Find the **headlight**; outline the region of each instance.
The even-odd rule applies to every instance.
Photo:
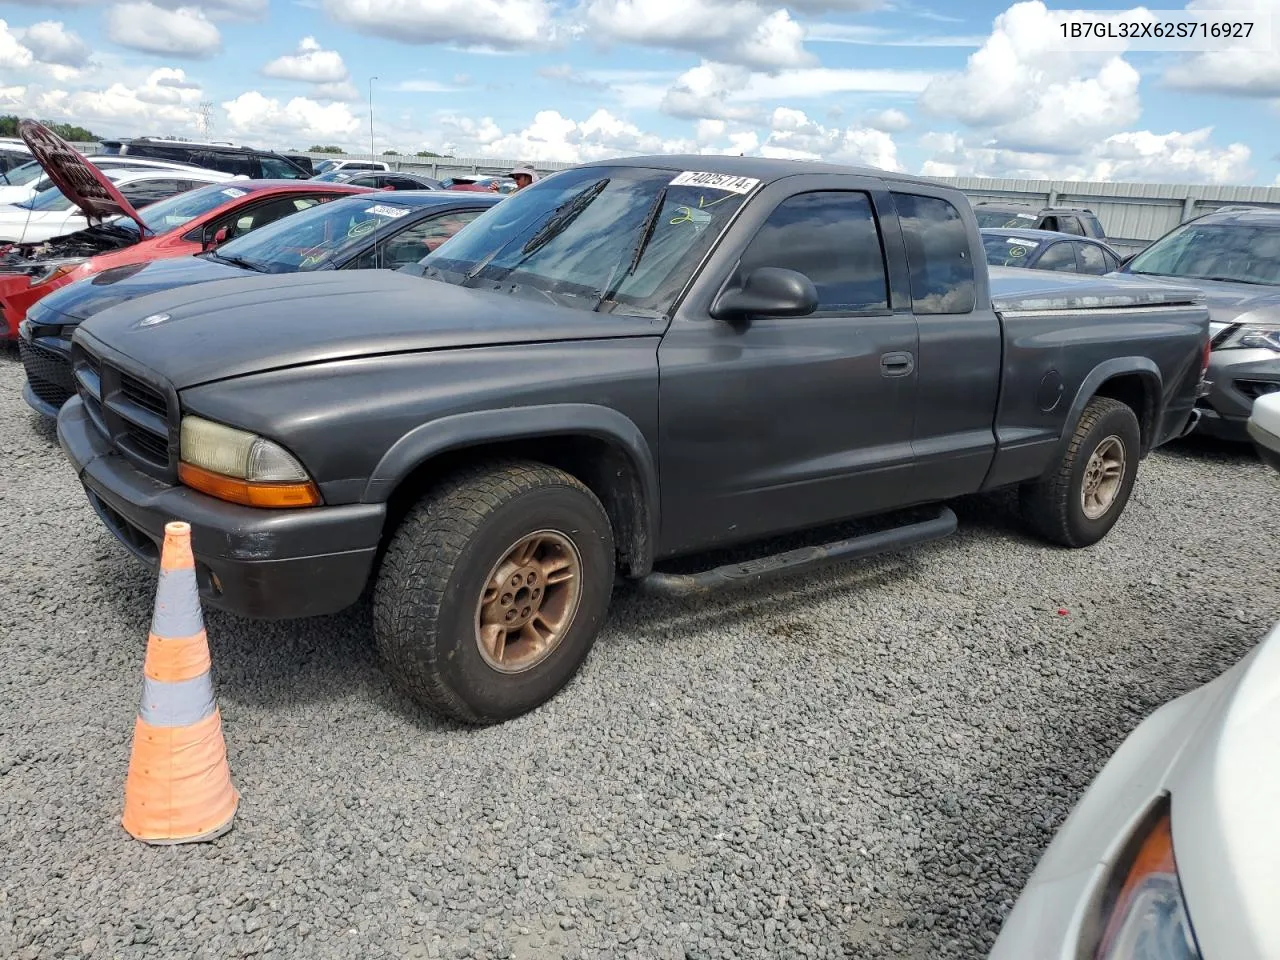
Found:
[[[1126,873],[1112,877],[1110,888],[1119,891],[1104,904],[1104,912],[1100,920],[1104,929],[1096,951],[1088,954],[1089,960],[1202,960],[1191,926],[1182,893],[1173,851],[1169,813],[1167,805],[1144,837],[1134,838],[1141,843],[1132,857],[1124,860],[1118,867]]]
[[[1280,321],[1270,320],[1263,321],[1257,320],[1243,319],[1237,321],[1237,325],[1216,349],[1266,349],[1280,353]]]
[[[323,502],[318,489],[298,460],[280,445],[251,433],[193,416],[185,416],[181,422],[179,478],[183,484],[220,499],[255,507],[304,507],[318,505]]]
[[[71,272],[86,261],[83,259],[56,261],[36,264],[29,267],[24,270],[32,286],[48,282]]]

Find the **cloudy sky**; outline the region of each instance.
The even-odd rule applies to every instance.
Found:
[[[103,135],[197,135],[206,102],[214,137],[284,149],[329,142],[368,152],[371,75],[377,151],[433,149],[459,156],[575,161],[636,152],[702,151],[827,158],[919,173],[1218,183],[1280,183],[1280,39],[1271,53],[1065,50],[1051,42],[1054,25],[1044,3],[977,0],[584,0],[0,0],[0,112],[77,122]],[[1280,0],[1190,0],[1188,9],[1274,10],[1280,33]],[[1093,0],[1088,9],[1125,10],[1127,5]]]

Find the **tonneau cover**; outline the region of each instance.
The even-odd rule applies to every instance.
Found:
[[[1074,311],[1139,307],[1201,304],[1205,301],[1203,292],[1197,289],[1153,282],[1127,275],[1094,276],[1023,268],[989,267],[990,285],[994,309],[1001,313],[1070,310]]]

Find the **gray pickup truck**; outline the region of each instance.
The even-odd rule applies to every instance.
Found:
[[[962,193],[924,180],[836,165],[704,155],[599,161],[557,173],[496,205],[419,263],[400,270],[235,278],[149,295],[98,313],[74,333],[72,362],[78,393],[58,415],[58,438],[103,522],[137,557],[154,566],[165,521],[189,521],[205,602],[253,619],[331,614],[370,594],[376,640],[397,682],[426,707],[471,723],[493,723],[531,710],[563,688],[584,661],[604,621],[618,573],[656,591],[691,593],[919,543],[954,531],[951,497],[1016,486],[1030,527],[1051,543],[1083,548],[1106,536],[1128,501],[1140,458],[1190,427],[1207,357],[1208,312],[1194,291],[1149,282],[1008,270],[990,278],[974,213]],[[874,516],[873,531],[699,570],[695,559],[719,548]]]

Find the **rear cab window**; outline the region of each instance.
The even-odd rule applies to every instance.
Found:
[[[955,206],[941,198],[894,191],[892,196],[897,209],[907,255],[913,310],[918,315],[971,313],[976,306],[976,282],[968,228]]]

